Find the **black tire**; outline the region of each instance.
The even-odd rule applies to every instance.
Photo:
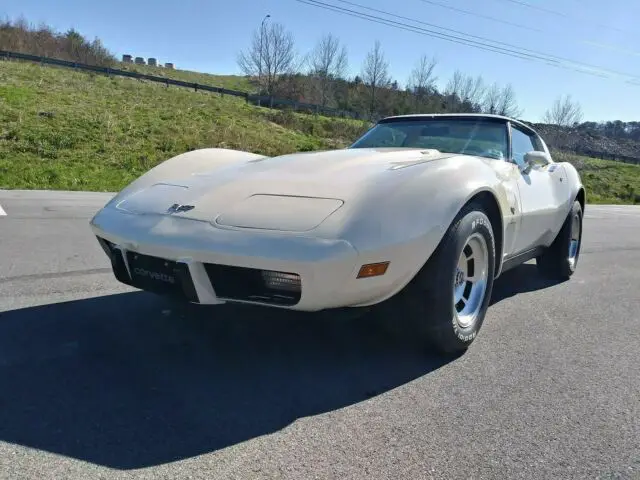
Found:
[[[396,298],[396,316],[408,323],[413,332],[420,334],[440,353],[458,355],[464,353],[476,337],[482,325],[490,301],[495,271],[495,241],[491,223],[481,204],[469,203],[458,214],[429,260],[416,276]],[[471,322],[467,324],[461,323],[454,301],[454,286],[457,280],[462,280],[457,275],[457,266],[462,252],[469,240],[481,243],[480,238],[484,240],[486,247],[486,280],[484,284],[484,292],[480,288],[479,306]],[[461,287],[466,284],[460,283]]]
[[[572,208],[566,218],[560,231],[554,241],[542,255],[536,258],[537,267],[541,274],[548,278],[556,280],[567,280],[573,275],[577,267],[582,243],[582,226],[583,214],[580,202],[574,201]],[[570,248],[573,240],[577,240],[575,255],[571,255]]]

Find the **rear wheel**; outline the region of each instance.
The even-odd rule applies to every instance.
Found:
[[[495,266],[495,244],[492,226],[481,204],[472,203],[463,208],[452,223],[438,247],[427,263],[414,279],[398,296],[401,314],[411,326],[412,330],[417,331],[424,335],[438,351],[450,354],[459,354],[464,352],[476,337],[483,323],[490,299],[493,285]]]
[[[576,200],[567,216],[563,225],[555,240],[542,256],[537,257],[536,262],[539,271],[545,276],[552,279],[561,280],[565,280],[572,276],[577,267],[581,247],[582,233],[582,226],[583,214],[581,204]]]

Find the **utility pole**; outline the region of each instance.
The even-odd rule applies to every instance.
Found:
[[[268,13],[263,19],[261,23],[260,42],[259,63],[259,82],[262,87],[262,63],[263,47],[264,25],[265,21],[271,16]]]

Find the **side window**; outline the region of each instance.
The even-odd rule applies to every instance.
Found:
[[[514,127],[512,127],[512,157],[514,162],[520,166],[524,164],[524,155],[529,152],[537,150],[534,138]]]
[[[536,136],[533,137],[534,147],[535,147],[535,151],[545,152],[545,149],[542,141],[540,137],[536,135]]]

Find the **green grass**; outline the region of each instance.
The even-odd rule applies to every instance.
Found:
[[[188,150],[207,147],[225,147],[272,155],[345,146],[366,127],[362,122],[332,119],[272,110],[246,104],[242,99],[119,77],[113,77],[21,62],[0,62],[0,188],[55,189],[113,191],[119,189],[161,161]]]
[[[241,99],[126,78],[114,77],[28,63],[0,61],[0,188],[48,189],[116,191],[161,161],[188,150],[207,147],[223,147],[245,150],[268,155],[276,155],[298,151],[338,148],[348,145],[368,127],[367,123],[260,108],[247,104]],[[581,172],[591,203],[640,203],[640,166],[593,159],[566,154],[556,154],[555,159],[571,161]],[[211,75],[135,66],[136,69],[155,70],[190,81],[241,89],[244,77],[218,77]]]
[[[579,171],[587,192],[587,203],[628,204],[640,204],[640,166],[618,162],[597,159],[564,153],[555,153],[553,158],[557,161],[567,161],[573,164]]]
[[[219,87],[251,93],[254,92],[255,88],[246,77],[229,75],[215,75],[206,73],[175,69],[169,69],[162,67],[155,67],[144,65],[118,63],[113,67],[122,70],[133,71],[145,74],[161,77]]]

